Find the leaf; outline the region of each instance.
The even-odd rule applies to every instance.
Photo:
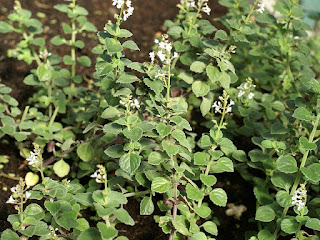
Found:
[[[207,94],[210,90],[210,86],[203,82],[199,80],[198,80],[194,82],[193,82],[192,86],[192,90],[193,92],[196,96],[197,97],[201,97],[207,95]]]
[[[106,75],[113,70],[113,68],[112,64],[104,61],[101,61],[96,63],[96,70],[99,76],[104,76]]]
[[[313,150],[317,149],[317,145],[314,143],[313,142],[309,142],[307,138],[305,137],[300,137],[299,140],[300,145],[306,150]]]
[[[303,167],[301,170],[303,174],[307,179],[312,181],[312,182],[316,183],[320,181],[320,164],[318,163],[314,163],[307,167],[308,168]]]
[[[152,198],[150,197],[144,197],[140,203],[140,215],[151,215],[154,211],[154,205],[152,201]]]
[[[320,231],[320,220],[316,218],[312,218],[308,219],[308,220],[305,225],[307,227],[317,231]]]
[[[91,160],[92,158],[93,160],[94,154],[94,150],[89,142],[88,143],[84,143],[78,146],[77,149],[77,154],[81,160],[84,160],[82,161],[87,162]]]
[[[133,34],[129,31],[125,29],[120,29],[120,32],[119,37],[122,38],[127,38],[132,36]]]
[[[211,170],[215,173],[230,172],[234,172],[233,164],[232,160],[226,157],[223,157],[219,159],[216,164],[211,167]]]
[[[206,67],[205,63],[199,61],[195,61],[191,64],[190,69],[190,70],[197,73],[202,73],[205,69]]]
[[[99,232],[96,228],[92,228],[92,227],[80,233],[79,238],[78,236],[77,240],[101,240],[101,237]]]
[[[209,197],[212,202],[218,206],[225,207],[227,202],[227,195],[225,191],[221,188],[215,188],[210,192]]]
[[[298,222],[293,218],[286,218],[281,221],[281,230],[285,232],[286,233],[291,234],[295,233],[298,228]]]
[[[289,155],[282,155],[284,156],[280,156],[277,161],[277,169],[282,172],[287,173],[293,173],[297,172],[298,169],[296,160],[291,156]]]
[[[59,46],[65,43],[66,43],[66,39],[63,37],[59,35],[58,35],[54,37],[53,37],[50,42],[54,45]]]
[[[255,220],[263,222],[271,222],[275,217],[275,213],[273,209],[271,207],[267,206],[260,206],[257,210],[255,218]]]
[[[123,49],[122,45],[121,44],[118,40],[109,38],[106,38],[105,40],[106,50],[107,48],[108,52],[113,53],[121,52]]]
[[[209,163],[209,155],[207,153],[201,152],[196,152],[194,155],[194,164],[197,165],[208,165]]]
[[[137,127],[134,128],[130,129],[130,130],[127,128],[126,127],[123,131],[123,135],[124,133],[125,137],[133,141],[133,142],[137,142],[142,137],[143,131],[141,128]]]
[[[45,65],[40,65],[37,69],[37,75],[39,80],[43,82],[49,81],[50,80],[52,76],[52,72],[51,71],[47,69]]]
[[[189,182],[186,187],[186,191],[187,195],[188,198],[193,200],[198,201],[202,200],[204,198],[204,194],[203,193],[200,189],[193,186],[192,186]]]
[[[203,97],[202,100],[200,107],[201,112],[202,116],[208,115],[206,114],[209,113],[212,107],[212,100],[211,100],[207,98]]]
[[[210,187],[214,185],[217,181],[217,178],[215,176],[211,175],[200,174],[200,179],[203,183],[204,184],[208,187]]]
[[[137,45],[134,41],[130,40],[126,41],[122,44],[123,49],[124,48],[125,48],[133,50],[138,50],[140,51],[139,47]]]
[[[174,116],[170,118],[170,122],[173,122],[180,127],[189,131],[192,131],[192,129],[188,121],[180,116]]]
[[[207,240],[207,239],[206,235],[202,232],[199,232],[195,233],[192,235],[190,240]]]
[[[311,114],[306,108],[302,107],[298,107],[294,112],[292,116],[292,117],[296,118],[300,120],[309,121],[313,120],[314,117]]]
[[[60,160],[53,165],[53,169],[56,175],[60,177],[61,178],[62,178],[68,175],[70,171],[70,167],[68,163],[67,163],[62,159]]]
[[[163,83],[161,81],[157,80],[151,80],[147,78],[144,78],[143,80],[146,85],[153,91],[157,94],[159,94],[163,91],[164,87]]]
[[[189,84],[192,84],[194,80],[192,75],[186,72],[181,72],[178,76],[178,78],[182,79],[184,81]]]
[[[124,84],[132,83],[139,80],[133,73],[123,73],[118,79],[116,82],[119,83],[126,83]]]
[[[277,192],[276,196],[276,200],[278,204],[282,207],[290,207],[292,204],[292,196],[288,193],[285,191],[281,190]]]
[[[133,226],[135,224],[133,219],[132,218],[126,210],[122,208],[118,209],[114,212],[114,214],[117,218],[117,219],[123,223],[125,223],[127,225]]]
[[[6,229],[6,230],[2,232],[1,236],[1,240],[20,240],[19,234],[18,236],[16,233],[9,229]],[[1,24],[0,26],[0,33],[1,31]]]
[[[32,203],[33,204],[29,204],[24,211],[24,216],[27,217],[31,217],[37,220],[40,220],[44,218],[45,217],[45,213],[44,211],[38,204]]]
[[[152,165],[158,165],[162,163],[165,159],[163,155],[160,152],[154,151],[150,153],[148,157],[148,163]]]
[[[83,66],[88,67],[92,66],[91,65],[91,59],[87,56],[82,56],[78,58],[77,57],[77,62]]]
[[[159,123],[156,128],[156,129],[159,134],[161,138],[163,138],[167,136],[171,133],[172,130],[172,126],[164,124],[165,123]]]
[[[293,183],[294,180],[293,180],[292,176],[289,175],[284,173],[278,172],[276,173],[274,173],[271,178],[271,181],[274,186],[279,187],[288,191],[291,187]]]
[[[135,153],[129,153],[127,154],[122,156],[119,161],[120,168],[126,172],[130,174],[134,173],[134,171],[138,169],[140,165],[141,161],[141,160],[140,156]]]
[[[228,39],[228,35],[227,34],[224,30],[218,30],[215,35],[215,39],[216,38],[223,40],[227,40]]]
[[[210,221],[206,221],[208,222],[205,222],[202,226],[206,232],[207,232],[215,236],[219,235],[218,234],[218,231],[217,226],[214,222]]]
[[[61,207],[60,203],[57,201],[53,202],[49,201],[45,201],[44,205],[49,212],[54,216],[56,216],[59,211]]]
[[[171,136],[175,138],[179,143],[181,145],[185,147],[191,152],[191,148],[189,143],[186,137],[184,132],[183,131],[179,129],[175,129],[171,134]]]
[[[218,80],[223,88],[226,89],[228,89],[230,85],[231,81],[231,78],[229,74],[225,72],[221,72],[219,76]]]
[[[125,152],[123,150],[123,145],[117,144],[114,145],[109,147],[103,152],[107,155],[112,158],[119,158],[124,155]]]
[[[116,117],[119,113],[120,112],[116,109],[118,108],[113,107],[109,107],[103,111],[101,115],[101,118],[108,119]]]
[[[36,185],[39,181],[39,175],[35,173],[31,172],[28,172],[25,177],[25,181],[27,186],[32,186]],[[0,162],[1,164],[1,160]]]
[[[164,140],[162,142],[162,146],[163,148],[170,157],[171,157],[177,154],[179,150],[178,146],[172,144],[168,141]]]
[[[168,191],[170,187],[170,182],[166,179],[162,177],[157,177],[152,180],[151,189],[152,191],[160,193],[164,193]]]

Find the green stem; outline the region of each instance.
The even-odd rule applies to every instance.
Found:
[[[301,169],[304,167],[308,157],[310,150],[306,150],[303,156],[299,170],[292,188],[290,192],[291,197],[292,196],[296,190],[300,182],[302,175]],[[316,120],[314,124],[313,129],[309,137],[309,142],[313,142],[313,140],[315,136],[319,122],[320,118],[320,113],[317,114]],[[280,230],[279,224],[274,233],[274,238],[275,240],[278,238],[278,234]],[[286,215],[289,209],[289,207],[285,207],[282,214],[282,218]]]
[[[54,112],[51,118],[49,123],[48,128],[50,128],[54,122],[55,119],[58,113],[59,109],[59,107],[56,107]]]
[[[126,198],[138,196],[149,194],[152,192],[150,190],[146,190],[144,191],[139,192],[135,192],[125,193],[124,195]]]
[[[26,118],[28,112],[30,108],[30,106],[26,106],[23,113],[21,120],[19,124],[19,128],[21,131],[20,127],[20,124],[22,124]]]
[[[0,172],[0,177],[8,178],[9,179],[19,181],[20,179],[20,178],[12,176],[10,176],[10,175],[5,173],[1,171]]]
[[[168,57],[169,62],[168,67],[168,72],[167,87],[167,93],[166,97],[167,103],[168,105],[170,100],[170,95],[171,79],[171,69],[170,54]]]

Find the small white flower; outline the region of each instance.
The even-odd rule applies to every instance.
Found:
[[[156,78],[161,78],[165,77],[165,72],[163,72],[160,70],[159,70],[155,77]]]
[[[230,113],[232,111],[232,107],[228,106],[226,110],[226,113]]]
[[[6,203],[11,204],[15,204],[16,202],[17,201],[13,198],[12,194],[7,201],[6,202]]]
[[[135,98],[131,104],[131,106],[136,108],[139,109],[140,107],[140,102],[136,99]]]
[[[123,20],[126,21],[130,15],[131,16],[133,14],[134,8],[132,7],[128,7],[128,9],[123,11]]]
[[[252,99],[254,97],[254,93],[250,92],[248,96],[249,99]]]
[[[31,150],[30,152],[30,156],[26,159],[29,163],[29,165],[37,164],[38,162],[38,158],[37,154],[32,152]]]
[[[157,55],[161,61],[164,61],[166,57],[163,51],[161,50],[160,49],[157,53]]]
[[[117,7],[115,8],[121,9],[122,5],[124,4],[124,0],[113,0],[113,1],[112,5],[115,6]]]
[[[210,15],[211,9],[206,2],[202,8],[202,11],[206,13],[208,15]]]
[[[150,58],[153,63],[155,59],[155,53],[154,52],[150,52],[149,55]]]
[[[258,6],[259,7],[256,11],[260,13],[263,13],[265,9],[265,4],[263,3],[259,3]]]
[[[176,51],[175,53],[174,51],[173,58],[177,58],[179,55]]]
[[[119,103],[120,104],[126,106],[126,103],[124,101],[120,100]]]
[[[31,195],[32,194],[28,191],[25,192],[26,196],[26,199],[30,199],[29,198]]]
[[[98,183],[103,183],[105,178],[107,177],[105,175],[101,175],[101,170],[99,169],[95,171],[94,174],[93,174],[89,177],[95,178],[95,181]]]
[[[235,103],[233,100],[230,100],[229,106],[233,106]]]
[[[155,44],[158,44],[159,42],[158,38],[157,40],[156,38],[154,41]]]
[[[293,196],[292,197],[292,205],[294,205],[298,206],[298,211],[301,211],[304,206],[305,206],[307,193],[306,189],[304,184],[300,184],[300,187],[295,191]]]
[[[222,105],[220,101],[215,101],[212,106],[212,108],[214,108],[215,113],[220,113],[221,112],[220,108],[221,110]]]

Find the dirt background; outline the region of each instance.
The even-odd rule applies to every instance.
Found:
[[[133,15],[121,26],[133,32],[132,40],[136,42],[141,51],[137,52],[128,52],[127,57],[133,61],[143,61],[149,59],[148,54],[151,50],[154,37],[164,32],[163,24],[166,19],[174,20],[178,12],[177,4],[180,0],[132,0],[132,4],[135,8]],[[214,215],[220,220],[219,233],[217,240],[243,240],[245,231],[257,229],[253,220],[255,209],[255,199],[253,195],[252,187],[246,182],[237,173],[223,174],[218,176],[218,185],[226,190],[229,198],[228,202],[238,205],[243,204],[248,208],[239,221],[226,215],[224,211],[228,208],[220,208],[212,206],[214,211]],[[2,82],[13,89],[12,94],[19,102],[22,108],[27,104],[27,100],[32,94],[32,88],[23,84],[24,77],[28,75],[30,70],[34,67],[18,61],[14,59],[7,58],[6,53],[7,49],[12,48],[19,40],[18,36],[14,34],[2,34],[0,37],[0,78]],[[49,0],[21,0],[22,7],[31,11],[34,18],[39,11],[47,16],[39,20],[46,26],[43,35],[49,44],[48,46],[53,52],[62,56],[70,51],[63,47],[54,47],[48,41],[57,34],[64,35],[60,25],[63,21],[68,22],[66,17],[52,8],[56,4],[62,3],[65,1]],[[139,216],[139,204],[135,201],[131,201],[127,207],[131,215],[135,219],[136,225],[133,227],[121,226],[120,233],[127,236],[132,240],[163,240],[168,238],[154,222],[152,216]],[[78,0],[78,4],[86,8],[89,13],[88,20],[94,24],[99,30],[103,30],[105,23],[109,20],[113,20],[113,15],[118,11],[112,5],[112,0]],[[8,173],[14,173],[19,176],[23,176],[28,170],[26,167],[22,169],[18,169],[24,161],[20,156],[13,140],[9,138],[1,139],[0,146],[0,155],[8,155],[10,158],[10,162],[4,166],[3,172]],[[6,221],[8,215],[15,212],[12,206],[4,203],[10,197],[10,191],[2,191],[1,188],[9,188],[18,183],[15,181],[0,177],[0,232],[12,226]],[[223,7],[218,4],[216,0],[210,0],[209,5],[212,10],[210,17],[206,17],[218,28],[222,26],[218,23],[213,21],[214,18],[224,15],[226,11]],[[85,48],[81,50],[81,54],[86,54],[94,61],[96,56],[91,53],[91,49],[97,44],[94,34],[80,37],[85,43]],[[0,20],[6,20],[6,17],[13,7],[13,1],[0,0]],[[90,77],[94,71],[92,69],[84,73]]]

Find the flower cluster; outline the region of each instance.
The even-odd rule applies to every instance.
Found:
[[[18,204],[19,202],[18,197],[21,199],[25,198],[26,201],[31,195],[31,193],[26,190],[30,188],[29,187],[28,185],[27,187],[23,179],[21,177],[19,184],[18,184],[10,189],[12,193],[12,194],[6,202],[6,203],[13,204]]]
[[[40,162],[42,157],[41,156],[41,149],[38,144],[34,143],[33,142],[34,148],[34,152],[30,151],[30,156],[26,159],[29,163],[29,165],[38,165]]]
[[[132,2],[131,0],[113,0],[113,1],[112,5],[117,7],[115,8],[121,9],[125,3],[126,7],[128,8],[124,10],[123,13],[123,19],[125,22],[128,18],[128,17],[132,15],[134,10],[134,7],[131,6]]]
[[[239,89],[238,96],[239,97],[241,97],[246,94],[248,95],[248,99],[252,99],[254,97],[254,93],[250,91],[253,90],[257,86],[252,83],[253,81],[250,77],[248,78],[247,78],[245,83],[243,83],[238,87],[236,88]]]
[[[258,3],[258,9],[256,11],[260,13],[263,13],[265,9],[265,5],[262,1],[262,3]]]
[[[305,187],[305,184],[300,184],[300,187],[295,191],[293,196],[292,197],[292,205],[294,205],[298,206],[298,211],[301,211],[304,206],[305,206],[306,202],[307,195],[307,191]]]
[[[57,239],[57,236],[56,231],[58,231],[58,228],[54,228],[54,227],[50,225],[49,227],[50,233],[53,238],[53,239]]]
[[[230,99],[229,104],[228,102],[229,96],[224,90],[223,96],[219,96],[219,100],[221,101],[215,101],[212,106],[212,108],[214,108],[215,113],[219,113],[221,114],[226,113],[230,113],[232,110],[232,106],[234,105],[234,101]]]
[[[211,9],[208,5],[208,0],[199,0],[197,5],[195,0],[180,0],[180,4],[183,5],[185,5],[185,3],[188,8],[201,8],[201,12],[202,11],[207,14],[210,15]]]
[[[97,165],[97,166],[99,169],[94,172],[90,177],[95,178],[95,181],[98,183],[104,183],[104,182],[106,178],[106,172],[105,168],[101,165]]]
[[[119,101],[119,103],[127,108],[131,107],[139,109],[140,107],[140,103],[138,99],[132,99],[132,97],[130,94],[128,97],[124,99]]]
[[[169,42],[167,34],[163,34],[161,39],[160,42],[157,38],[155,41],[156,44],[158,44],[158,50],[155,52],[150,52],[149,55],[152,62],[154,62],[156,54],[158,56],[161,61],[162,62],[166,62],[164,63],[169,64],[172,59],[178,57],[178,53],[176,52],[173,53],[173,56],[171,56],[172,45],[171,42]]]
[[[46,50],[48,49],[45,49],[39,53],[39,57],[42,59],[46,59],[53,54],[51,54],[51,53]]]

